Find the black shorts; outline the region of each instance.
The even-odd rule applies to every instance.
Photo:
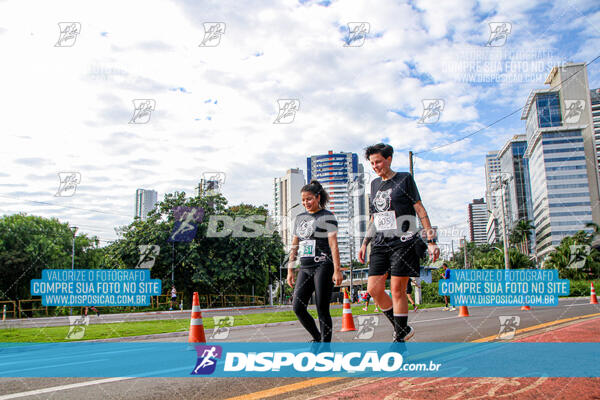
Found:
[[[412,286],[410,278],[407,285],[406,293],[408,294],[412,294],[413,291]]]
[[[393,246],[373,246],[370,255],[369,276],[379,276],[384,275],[389,271],[391,276],[406,277],[420,277],[420,261],[414,248],[414,240],[410,240]]]

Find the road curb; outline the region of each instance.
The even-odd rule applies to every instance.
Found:
[[[129,336],[114,338],[103,339],[83,340],[85,342],[115,342],[124,341],[124,339],[129,339],[133,340],[140,339],[155,339],[175,337],[181,337],[189,335],[189,331],[183,331],[181,332],[172,332],[157,334],[139,335],[133,336]],[[264,328],[277,326],[294,325],[300,322],[296,320],[291,321],[287,321],[271,323],[258,324],[244,325],[229,327],[230,330],[236,330],[254,328],[252,329],[260,328]],[[205,331],[211,331],[214,329],[208,329]],[[336,318],[342,318],[340,317],[333,317]]]

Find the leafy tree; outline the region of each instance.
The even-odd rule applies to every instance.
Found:
[[[479,269],[500,269],[504,268],[504,247],[502,242],[497,243],[495,247],[488,244],[477,244],[473,242],[467,242],[467,256],[470,268]],[[509,259],[511,268],[531,268],[536,265],[528,256],[522,253],[517,249],[513,248],[509,248]],[[464,268],[464,250],[462,247],[454,256],[452,262],[456,268]]]
[[[544,268],[555,269],[559,270],[559,276],[564,279],[583,279],[596,278],[600,276],[600,252],[591,246],[593,240],[594,234],[589,234],[584,231],[579,231],[574,235],[563,238],[560,243],[549,255],[544,264]]]
[[[280,236],[275,232],[253,237],[207,237],[208,221],[217,214],[234,218],[246,217],[252,215],[264,216],[265,222],[257,222],[263,227],[267,222],[267,210],[264,206],[257,207],[245,204],[227,207],[227,200],[219,194],[208,196],[185,197],[185,193],[167,194],[145,221],[137,219],[128,226],[120,228],[123,238],[110,245],[107,251],[107,258],[110,266],[118,268],[133,268],[139,260],[139,245],[160,245],[160,251],[151,272],[153,278],[162,280],[163,290],[166,294],[171,284],[171,270],[174,266],[175,286],[178,291],[184,291],[189,299],[193,290],[205,294],[251,294],[253,289],[256,295],[266,295],[268,283],[278,280],[279,276],[278,268],[283,256],[283,246]],[[204,217],[198,228],[194,239],[190,242],[169,242],[175,221],[173,213],[176,206],[201,207],[204,211]],[[252,231],[244,228],[244,232]]]
[[[42,269],[71,269],[71,260],[73,235],[68,223],[62,223],[56,218],[49,219],[37,216],[31,216],[22,213],[0,218],[0,280],[0,298],[13,300],[30,298],[30,279],[40,279]],[[95,237],[89,238],[83,234],[78,234],[75,240],[75,268],[97,268],[102,265],[103,251],[99,246],[99,240]]]

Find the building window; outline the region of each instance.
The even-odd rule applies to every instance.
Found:
[[[549,127],[561,126],[561,113],[559,96],[557,92],[553,92],[555,93],[541,94],[537,96],[536,101],[538,120],[538,125],[540,128]]]

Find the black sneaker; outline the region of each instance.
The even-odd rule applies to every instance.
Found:
[[[404,336],[405,337],[396,336],[395,332],[394,334],[394,338],[393,342],[400,342],[398,343],[404,342],[407,340],[408,340],[414,336],[415,330],[411,326],[407,326],[408,331],[407,332]]]

